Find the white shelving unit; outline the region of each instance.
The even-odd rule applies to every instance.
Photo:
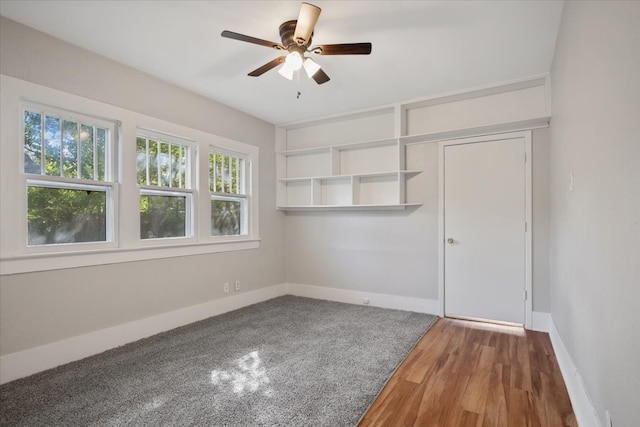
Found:
[[[421,172],[420,170],[405,170],[405,143],[397,138],[351,143],[285,151],[277,153],[281,174],[278,180],[278,210],[331,209],[402,209],[408,206],[420,205],[417,203],[407,203],[405,196],[405,180]]]
[[[286,125],[276,128],[277,209],[283,210],[394,209],[404,209],[409,206],[420,206],[424,198],[425,174],[417,177],[425,166],[425,144],[460,138],[548,127],[551,113],[548,76],[544,75],[458,93],[453,93],[300,123]]]

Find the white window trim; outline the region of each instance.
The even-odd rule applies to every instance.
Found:
[[[200,178],[205,178],[200,187],[207,190],[201,192],[201,197],[206,198],[206,210],[202,218],[206,218],[207,227],[201,227],[202,238],[214,243],[221,244],[231,242],[245,242],[259,239],[259,224],[258,220],[259,204],[258,200],[259,188],[258,178],[259,173],[257,160],[259,155],[258,147],[218,137],[218,140],[209,144],[206,156],[200,156],[200,167],[205,168],[206,173],[200,174]],[[246,234],[226,236],[212,236],[210,232],[211,226],[211,195],[209,179],[209,154],[214,152],[243,158],[245,162],[244,194],[236,195],[225,193],[213,193],[223,196],[232,196],[245,197],[248,205],[248,210],[246,229]]]
[[[184,137],[153,130],[138,127],[136,133],[136,139],[138,136],[159,141],[166,142],[187,147],[188,152],[185,188],[180,188],[155,185],[142,185],[138,184],[139,193],[139,197],[144,194],[175,196],[179,195],[183,196],[187,195],[186,218],[186,235],[179,237],[171,237],[146,239],[140,238],[140,233],[139,212],[138,215],[138,230],[139,246],[155,246],[171,244],[190,244],[197,243],[197,232],[196,227],[197,221],[196,214],[197,210],[196,206],[198,202],[197,187],[195,183],[197,179],[197,170],[194,166],[197,160],[197,141]]]
[[[20,198],[18,205],[23,214],[19,216],[18,222],[21,232],[21,237],[17,243],[20,250],[26,254],[44,254],[60,252],[73,252],[79,250],[98,250],[117,247],[116,237],[118,232],[117,200],[118,192],[118,185],[114,178],[117,169],[118,135],[119,121],[72,111],[67,109],[53,106],[47,103],[41,103],[21,97],[19,103],[20,115],[18,124],[19,132],[17,141],[19,173],[21,186],[24,191],[24,197]],[[99,181],[50,175],[24,173],[24,111],[30,111],[42,113],[64,120],[70,120],[82,123],[88,123],[109,129],[110,133],[110,141],[106,144],[105,161],[105,181]],[[102,242],[91,242],[61,243],[41,245],[28,245],[28,222],[25,214],[28,210],[27,195],[27,189],[30,182],[37,183],[37,186],[53,188],[88,188],[105,189],[107,194],[107,233],[106,240]]]
[[[91,181],[92,182],[81,182],[77,180],[67,179],[56,177],[51,177],[54,179],[42,179],[42,175],[33,175],[25,174],[23,181],[25,192],[29,183],[31,183],[35,186],[60,189],[63,188],[83,190],[81,189],[106,192],[107,214],[107,233],[105,242],[87,242],[63,243],[28,246],[26,239],[23,241],[25,254],[44,254],[62,252],[74,252],[80,249],[85,250],[99,250],[107,248],[116,248],[117,244],[116,239],[118,222],[116,216],[112,213],[117,211],[118,187],[116,183]],[[24,216],[24,236],[28,236],[28,224]],[[24,212],[27,211],[27,202],[25,197]]]
[[[1,164],[0,199],[3,209],[0,219],[0,275],[4,275],[125,262],[251,249],[259,248],[258,205],[258,147],[214,135],[148,116],[4,75],[0,75],[0,107],[3,112],[0,125],[0,160]],[[113,171],[114,210],[120,219],[114,228],[116,242],[109,244],[94,244],[76,243],[63,252],[54,248],[33,252],[19,242],[26,232],[26,186],[27,174],[24,173],[22,138],[22,106],[25,100],[37,100],[37,104],[58,106],[71,111],[78,111],[91,117],[119,119],[118,141],[114,141],[114,161],[119,167]],[[196,232],[193,240],[170,239],[151,245],[144,245],[139,236],[139,189],[137,185],[135,162],[135,146],[136,132],[140,129],[162,129],[162,134],[179,135],[198,142],[196,150],[206,154],[211,146],[224,147],[234,152],[247,153],[252,163],[250,167],[251,198],[249,234],[245,236],[232,236],[228,239],[215,239],[210,236],[210,194],[208,190],[208,156],[196,156],[192,166],[195,176],[193,220]],[[199,218],[205,218],[207,226],[199,226]],[[37,179],[38,175],[29,175],[29,179]]]
[[[210,235],[209,237],[216,241],[222,241],[235,240],[249,238],[253,235],[252,206],[254,202],[252,195],[254,184],[251,179],[252,173],[252,157],[250,153],[243,152],[226,147],[210,144],[208,154],[220,154],[239,158],[243,160],[244,164],[242,180],[242,193],[236,193],[217,192],[211,191],[209,182],[207,186],[209,197],[209,207],[213,198],[234,200],[235,199],[243,199],[246,206],[246,214],[244,219],[244,223],[241,227],[241,232],[239,235],[221,236]],[[209,214],[209,234],[211,227],[210,220],[211,216]]]

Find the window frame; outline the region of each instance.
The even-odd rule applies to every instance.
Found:
[[[197,194],[197,169],[193,165],[197,165],[197,141],[181,136],[144,128],[137,126],[136,131],[136,148],[135,152],[136,158],[135,172],[139,198],[143,195],[154,195],[172,197],[185,197],[185,236],[146,238],[141,238],[140,212],[138,212],[138,238],[140,246],[151,246],[190,243],[196,242],[198,234],[196,216],[198,199]],[[155,140],[185,147],[187,151],[185,177],[185,188],[156,185],[143,185],[137,182],[137,137]],[[147,177],[148,175],[148,163],[147,165]],[[160,175],[157,180],[160,181]]]
[[[19,179],[24,195],[19,204],[21,213],[19,223],[22,231],[19,246],[26,254],[39,254],[60,253],[104,249],[117,247],[118,223],[117,209],[118,205],[118,182],[113,178],[116,177],[119,127],[120,123],[116,120],[70,110],[45,103],[22,99],[20,103],[19,138]],[[107,129],[108,133],[105,143],[105,152],[104,181],[92,179],[74,178],[55,175],[38,174],[25,172],[25,115],[27,111],[59,119],[62,125],[66,120],[75,122],[80,125],[89,125]],[[40,245],[29,245],[28,214],[29,210],[28,201],[28,190],[30,186],[60,189],[104,191],[106,195],[106,206],[105,221],[106,229],[105,241],[52,243]]]
[[[208,170],[209,184],[207,187],[210,200],[209,207],[214,200],[241,201],[242,207],[242,214],[239,234],[225,235],[215,235],[211,233],[213,226],[211,222],[211,215],[209,215],[209,234],[212,239],[218,241],[247,238],[251,236],[251,208],[252,202],[251,191],[252,187],[251,176],[252,159],[250,154],[243,152],[216,145],[210,145],[207,157],[209,168],[211,168],[211,163],[208,161],[211,155],[220,155],[228,157],[233,157],[241,160],[242,170],[238,177],[241,182],[236,184],[240,192],[234,193],[212,191],[212,184],[211,179],[216,180],[210,169]]]
[[[0,203],[3,207],[0,217],[0,276],[23,273],[102,265],[256,249],[260,248],[258,186],[260,147],[127,109],[5,75],[0,74],[0,140],[8,142],[0,145]],[[112,176],[109,184],[113,197],[114,243],[77,243],[27,247],[27,176],[24,172],[24,113],[23,106],[26,102],[63,111],[73,117],[73,113],[116,123],[112,140]],[[189,240],[182,238],[156,242],[145,242],[140,239],[139,208],[139,192],[136,173],[136,135],[139,128],[161,130],[163,134],[179,135],[194,142],[193,161],[193,205],[194,237]],[[210,145],[251,154],[251,188],[254,195],[250,211],[249,235],[241,238],[234,236],[230,239],[212,239],[210,235],[210,197],[208,191],[208,170],[206,153]],[[205,220],[200,227],[199,219]],[[42,175],[33,176],[38,180]]]

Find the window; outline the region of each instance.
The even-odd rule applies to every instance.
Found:
[[[0,275],[52,270],[104,264],[215,253],[260,248],[258,183],[259,147],[125,109],[3,75],[0,79],[0,97],[3,105],[0,120],[0,203],[3,207],[0,219]]]
[[[27,246],[38,246],[62,244],[111,242],[114,235],[114,210],[112,172],[112,142],[115,131],[115,124],[104,120],[30,103],[23,109],[23,148],[27,198]]]
[[[192,217],[192,203],[193,199],[190,168],[190,143],[185,140],[174,137],[139,130],[136,143],[137,159],[137,181],[140,187],[140,239],[158,239],[188,237],[193,236]]]
[[[211,198],[211,236],[232,236],[247,235],[248,231],[249,194],[248,189],[249,182],[248,175],[249,166],[248,156],[242,154],[228,152],[215,148],[209,155],[209,183]]]

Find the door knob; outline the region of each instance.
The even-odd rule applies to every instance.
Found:
[[[447,241],[447,243],[452,244],[454,243],[454,239],[452,238],[448,238]]]

